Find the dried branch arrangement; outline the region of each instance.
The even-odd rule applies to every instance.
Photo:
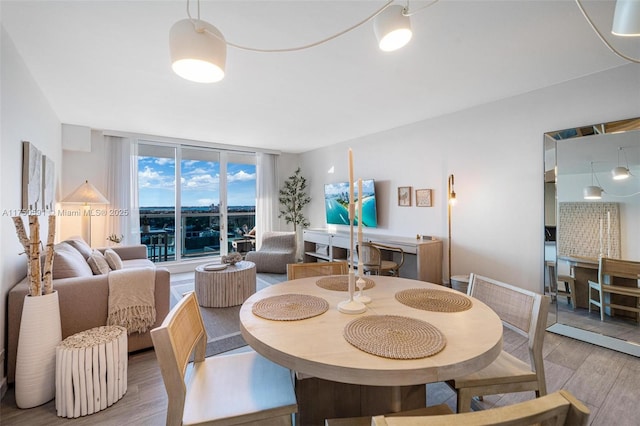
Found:
[[[27,274],[29,278],[29,296],[37,296],[53,292],[52,279],[52,269],[54,257],[55,215],[48,216],[48,235],[43,270],[40,262],[41,246],[39,231],[39,219],[37,215],[29,215],[29,237],[27,235],[24,223],[22,217],[16,216],[12,218],[15,226],[18,238],[24,249],[24,253],[28,254],[27,270]]]

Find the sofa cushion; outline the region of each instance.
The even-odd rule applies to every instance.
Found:
[[[85,241],[81,239],[71,238],[73,239],[66,240],[65,242],[77,250],[83,256],[86,261],[93,253],[93,251],[89,245]]]
[[[55,254],[53,264],[52,273],[53,279],[93,276],[93,272],[85,259],[80,252],[67,243],[63,242],[55,245],[54,248]]]
[[[111,249],[106,249],[104,255],[109,266],[112,270],[116,270],[123,269],[123,262],[119,255],[113,250]]]
[[[104,255],[98,250],[94,250],[90,257],[86,260],[91,269],[94,275],[101,275],[108,274],[111,269]]]
[[[150,267],[155,268],[155,264],[150,260],[146,259],[132,259],[128,260],[123,260],[123,268],[126,269],[131,268]]]

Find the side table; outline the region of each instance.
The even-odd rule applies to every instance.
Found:
[[[455,275],[450,277],[450,282],[451,288],[452,288],[466,294],[467,292],[470,276],[468,275]]]
[[[127,329],[120,326],[101,326],[77,333],[64,339],[56,348],[56,405],[57,415],[61,417],[74,418],[97,412],[110,406],[122,398],[127,389],[127,370],[128,366],[127,341]]]
[[[241,261],[233,265],[229,265],[224,269],[208,271],[204,269],[206,265],[197,266],[195,270],[195,291],[200,306],[207,307],[227,307],[240,305],[250,296],[256,292],[256,268],[254,263],[249,261]]]

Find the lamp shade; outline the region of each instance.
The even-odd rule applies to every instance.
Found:
[[[81,185],[74,191],[61,201],[65,203],[92,204],[109,204],[109,202],[104,195],[99,192],[95,187],[87,181]]]
[[[170,31],[170,51],[173,71],[180,76],[191,81],[203,83],[210,83],[222,80],[225,74],[226,52],[226,43],[223,35],[217,28],[205,21],[194,19],[184,19],[175,23]]]
[[[640,36],[640,0],[617,0],[614,15],[612,27],[612,34],[620,36]]]
[[[622,166],[618,166],[613,168],[611,172],[612,174],[612,178],[615,180],[623,180],[629,178],[630,174],[630,172],[628,168]]]
[[[384,51],[394,51],[404,46],[410,41],[412,34],[410,17],[403,15],[404,7],[400,5],[393,5],[388,7],[376,16],[374,23],[374,30],[379,44],[379,48]]]
[[[583,190],[583,198],[589,200],[601,199],[602,197],[602,193],[603,191],[601,187],[597,186],[586,186]]]

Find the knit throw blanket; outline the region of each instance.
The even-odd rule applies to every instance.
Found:
[[[108,319],[106,324],[123,326],[128,330],[128,334],[135,332],[143,333],[155,323],[156,315],[154,295],[155,283],[155,268],[131,268],[111,271],[108,276],[109,282]]]

